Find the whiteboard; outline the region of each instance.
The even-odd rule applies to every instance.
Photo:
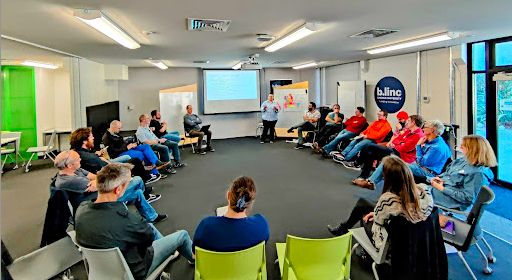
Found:
[[[338,103],[340,106],[340,112],[344,114],[346,120],[347,119],[354,115],[357,107],[362,107],[366,109],[366,92],[365,88],[367,83],[363,80],[364,81],[341,81],[337,82],[338,86]]]
[[[167,122],[168,126],[167,128],[167,132],[178,131],[182,134],[184,134],[183,117],[186,113],[186,106],[190,104],[195,108],[197,108],[197,92],[179,92],[175,93],[159,93],[160,103],[161,122]]]
[[[299,123],[303,121],[302,117],[308,108],[309,102],[308,93],[307,89],[279,89],[275,88],[274,91],[274,100],[280,105],[281,109],[278,117],[278,121],[275,127],[281,128],[285,128],[290,127]]]

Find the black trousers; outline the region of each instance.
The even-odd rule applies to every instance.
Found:
[[[358,222],[362,221],[362,218],[371,212],[373,212],[376,205],[375,203],[369,201],[364,198],[360,198],[357,202],[352,211],[347,221],[343,223],[347,228],[351,228],[357,224]],[[371,231],[371,226],[370,228],[370,233]]]
[[[362,171],[359,177],[364,178],[369,178],[373,167],[373,163],[375,160],[379,161],[386,156],[394,154],[400,157],[400,155],[398,151],[394,149],[389,148],[373,143],[365,147],[361,152],[360,156],[356,159],[356,163],[362,166]]]
[[[264,141],[268,135],[270,141],[273,141],[275,137],[275,126],[277,122],[277,119],[276,121],[272,121],[262,120],[263,122],[263,129],[262,134],[260,138],[261,141]]]
[[[319,147],[322,147],[326,145],[329,138],[334,134],[335,134],[339,133],[342,129],[342,127],[341,126],[333,125],[325,125],[319,132],[317,138],[318,139],[317,142]]]

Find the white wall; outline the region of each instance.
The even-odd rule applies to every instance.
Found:
[[[42,132],[55,127],[55,100],[54,89],[55,87],[53,70],[35,67],[35,84],[36,106],[36,114],[37,136],[37,145],[39,146],[43,145]]]
[[[393,76],[400,80],[404,86],[406,93],[406,100],[402,109],[410,114],[417,114],[417,53],[412,53],[367,61],[369,68],[366,73],[362,72],[358,63],[345,64],[326,68],[326,101],[332,103],[336,101],[336,82],[346,80],[366,80],[366,96],[367,100],[366,115],[369,121],[375,121],[379,109],[375,103],[374,92],[376,83],[385,76]],[[430,103],[421,103],[421,115],[426,119],[438,119],[445,123],[450,123],[450,115],[449,92],[450,84],[449,75],[450,69],[449,47],[421,52],[421,96],[430,96]],[[467,86],[466,65],[460,65],[459,70],[455,69],[455,122],[462,128],[458,131],[459,139],[467,133]],[[454,59],[462,57],[461,46],[453,46],[452,50]],[[396,113],[390,115],[389,120],[393,127],[396,122]]]
[[[119,81],[120,118],[123,125],[123,130],[136,130],[139,124],[138,117],[142,114],[149,114],[151,110],[159,108],[159,90],[182,86],[192,84],[198,84],[198,104],[195,104],[194,114],[202,111],[202,69],[194,68],[170,68],[166,70],[161,70],[157,68],[129,68],[129,81]],[[235,114],[226,114],[206,115],[198,114],[202,119],[204,124],[211,124],[211,128],[213,132],[213,138],[218,139],[249,136],[255,135],[257,124],[261,122],[259,113],[239,113]],[[314,76],[314,69],[309,69],[301,71],[294,70],[290,68],[274,68],[262,70],[260,78],[262,99],[265,98],[270,90],[270,80],[281,79],[292,79],[293,83],[304,81]],[[129,112],[127,109],[128,105],[136,107]],[[177,128],[169,128],[168,131],[173,130],[181,130],[181,127]],[[313,93],[313,101],[316,93]]]
[[[334,104],[338,102],[337,98],[338,90],[337,81],[356,81],[360,80],[360,70],[359,63],[351,63],[348,64],[333,66],[325,68],[325,85],[326,89],[325,91],[326,97],[325,95],[326,104]]]
[[[86,107],[119,100],[118,87],[118,80],[105,80],[105,74],[104,65],[84,59],[79,59],[79,82],[80,114],[81,119],[79,122],[82,126],[86,126]]]
[[[367,112],[366,116],[370,123],[377,119],[377,113],[379,109],[375,102],[374,93],[375,86],[379,80],[387,76],[391,76],[397,78],[404,86],[406,95],[404,105],[402,109],[410,114],[416,114],[416,88],[417,84],[416,79],[416,54],[407,54],[403,55],[371,60],[369,62],[368,72],[366,73],[361,72],[361,80],[366,80],[367,89],[366,87]],[[393,127],[397,122],[396,113],[388,115],[388,119]]]
[[[68,70],[61,68],[54,70],[39,68],[35,68],[36,106],[37,140],[38,147],[44,144],[42,132],[50,129],[71,130],[71,106],[70,75]],[[68,147],[67,140],[70,137],[61,137],[61,148],[64,149]]]

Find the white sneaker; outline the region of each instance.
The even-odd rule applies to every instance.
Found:
[[[264,144],[264,141],[260,141],[261,144]]]
[[[271,141],[268,143],[272,144],[275,142]]]
[[[147,200],[148,203],[152,203],[160,199],[161,197],[161,195],[157,194],[159,195],[149,194],[149,198]]]
[[[179,256],[179,252],[176,250],[174,254],[172,255],[170,259],[171,261],[175,259]]]

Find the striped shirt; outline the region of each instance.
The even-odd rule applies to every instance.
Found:
[[[420,212],[416,214],[412,209],[408,211],[412,216],[407,215],[403,212],[400,197],[392,192],[386,192],[381,195],[374,210],[374,222],[372,228],[373,238],[375,247],[379,250],[384,244],[384,236],[386,233],[385,225],[387,225],[393,217],[400,216],[405,217],[409,222],[415,223],[426,220],[430,215],[433,209],[433,197],[429,188],[428,188],[423,184],[419,184],[418,188]]]

